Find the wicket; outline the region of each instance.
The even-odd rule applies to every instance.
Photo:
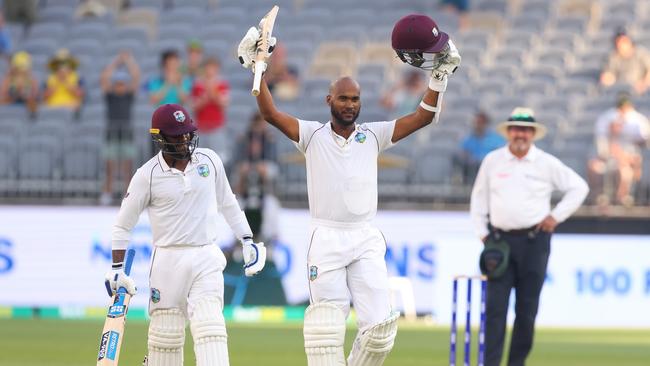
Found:
[[[453,282],[452,307],[451,333],[450,336],[450,349],[449,366],[456,366],[456,349],[457,327],[457,307],[458,285],[459,280],[466,280],[467,284],[466,322],[465,326],[464,345],[464,366],[470,366],[471,352],[471,313],[472,281],[473,279],[481,281],[481,292],[480,315],[478,342],[478,358],[477,362],[478,366],[484,366],[485,346],[486,297],[487,287],[487,277],[483,276],[468,276],[460,275],[454,277]]]

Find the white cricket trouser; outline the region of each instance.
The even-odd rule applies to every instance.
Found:
[[[156,247],[153,252],[150,275],[149,314],[158,309],[168,309],[173,308],[180,309],[189,320],[192,313],[192,305],[197,303],[201,299],[209,297],[218,299],[221,309],[223,309],[223,294],[224,288],[223,271],[226,265],[226,259],[218,245],[205,245],[203,246],[186,246]]]
[[[371,225],[349,226],[318,222],[313,225],[308,254],[308,271],[311,303],[327,302],[340,306],[346,317],[349,313],[351,298],[356,312],[359,331],[363,332],[368,328],[385,320],[390,314],[391,310],[387,270],[385,261],[386,243],[382,233]]]

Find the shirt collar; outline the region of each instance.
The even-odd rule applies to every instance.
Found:
[[[531,147],[530,147],[528,152],[524,157],[520,159],[515,156],[510,150],[508,145],[505,146],[505,153],[508,160],[512,160],[527,161],[534,162],[539,155],[539,151],[538,150],[534,144],[531,144]]]
[[[353,133],[346,139],[342,136],[339,135],[333,130],[331,121],[327,121],[327,128],[329,128],[331,132],[331,133],[336,139],[345,140],[348,142],[352,140],[357,132],[359,131],[360,125],[356,123],[355,124],[355,129]]]

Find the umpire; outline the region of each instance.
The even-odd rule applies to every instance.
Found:
[[[486,248],[481,256],[481,266],[488,274],[486,321],[486,366],[499,366],[502,357],[510,292],[515,289],[515,319],[507,366],[523,366],[532,347],[535,321],[541,290],[544,282],[550,249],[551,235],[558,223],[568,218],[582,203],[588,192],[588,185],[579,175],[556,158],[536,147],[532,142],[545,136],[546,128],[535,120],[532,110],[527,108],[515,108],[508,120],[497,126],[498,131],[508,139],[508,145],[489,153],[482,162],[471,195],[471,216],[476,229]],[[551,194],[556,190],[564,193],[561,201],[551,210]],[[494,251],[501,255],[494,256]]]

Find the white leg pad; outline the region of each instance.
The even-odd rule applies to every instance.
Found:
[[[397,320],[399,317],[399,312],[393,312],[387,319],[369,329],[365,332],[357,337],[353,345],[353,347],[348,359],[348,366],[381,366],[389,353],[393,347],[395,338],[397,333]]]
[[[229,366],[229,361],[227,343],[227,335],[224,316],[223,318],[221,302],[217,299],[202,299],[194,305],[192,314],[190,320],[190,327],[194,342],[194,349],[197,362],[197,366]]]
[[[335,305],[327,303],[312,304],[306,309],[304,321],[304,345],[307,356],[308,366],[345,366],[344,349],[343,350],[346,327],[344,314],[342,310]]]
[[[183,366],[183,348],[185,341],[185,330],[186,320],[184,314],[178,309],[163,309],[159,310],[154,310],[151,316],[148,337],[148,349],[147,366]]]

